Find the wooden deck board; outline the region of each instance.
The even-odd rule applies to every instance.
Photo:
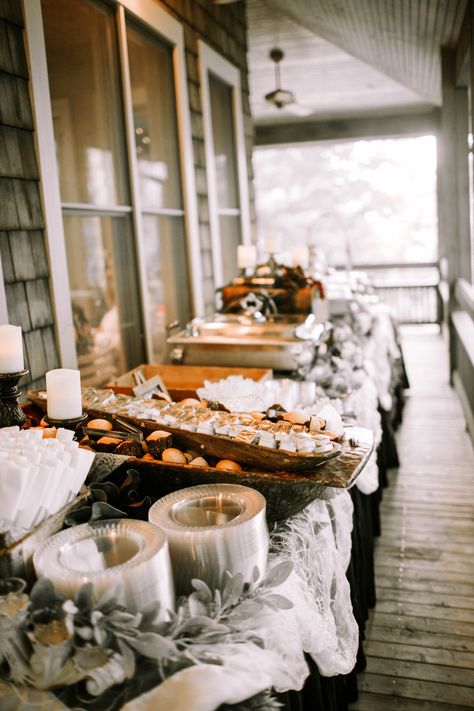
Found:
[[[424,604],[420,604],[409,601],[404,602],[391,600],[379,600],[377,603],[377,613],[400,614],[406,616],[410,616],[426,618],[429,617],[436,619],[463,622],[474,623],[474,610],[455,607],[448,607],[440,605],[433,605],[428,601]]]
[[[376,545],[375,559],[377,604],[367,624],[364,648],[367,658],[367,670],[359,676],[359,700],[349,708],[354,711],[458,711],[474,707],[474,453],[466,430],[460,402],[449,387],[445,344],[439,335],[410,335],[402,340],[411,388],[408,392],[403,422],[397,437],[401,469],[391,474],[389,487],[384,491],[381,506],[382,534]]]
[[[374,693],[367,693],[361,692],[358,704],[351,705],[350,708],[359,711],[466,711],[466,706],[439,703],[425,700],[418,700],[411,698],[403,698],[399,696],[390,696]]]

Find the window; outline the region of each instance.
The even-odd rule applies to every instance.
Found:
[[[190,293],[187,287],[189,279],[180,170],[175,91],[173,80],[173,63],[172,50],[169,45],[132,24],[127,23],[127,38],[139,187],[145,251],[145,262],[153,356],[155,360],[164,360],[166,344],[166,324],[176,319],[184,325],[192,316]]]
[[[51,257],[57,247],[62,255],[51,267],[62,364],[81,368],[84,383],[99,384],[145,360],[159,362],[165,358],[166,323],[179,319],[183,323],[202,310],[199,245],[190,124],[185,75],[182,27],[151,0],[123,0],[112,4],[97,0],[77,0],[72,7],[70,0],[37,0],[24,4],[31,62],[39,65],[32,75],[48,239]],[[47,193],[52,180],[57,182],[57,196]],[[50,105],[44,96],[49,79]],[[51,165],[50,155],[54,149],[57,165]],[[62,303],[70,300],[69,314]]]
[[[245,140],[242,114],[240,80],[239,70],[203,43],[199,41],[200,74],[203,109],[211,236],[214,279],[216,288],[227,283],[237,274],[236,252],[238,244],[251,242],[248,204],[248,193]]]

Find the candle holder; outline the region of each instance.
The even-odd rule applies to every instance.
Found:
[[[0,374],[0,428],[17,425],[21,427],[26,422],[26,417],[18,401],[21,392],[18,387],[18,383],[22,377],[26,375],[30,370],[24,369],[14,373],[8,373]]]
[[[278,264],[275,258],[276,254],[276,253],[272,252],[268,254],[268,258],[267,265],[269,269],[272,276],[275,275],[277,270]]]
[[[83,413],[80,417],[76,418],[64,419],[55,419],[48,416],[44,416],[43,419],[48,425],[59,428],[59,427],[75,431],[77,427],[81,425],[86,421],[88,417],[87,413]]]

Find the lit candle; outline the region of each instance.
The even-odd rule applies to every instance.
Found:
[[[237,261],[239,269],[253,268],[257,265],[257,251],[255,245],[238,245],[237,250]]]
[[[80,373],[78,370],[62,369],[56,369],[46,373],[47,403],[47,414],[51,419],[58,420],[65,420],[79,418],[82,414],[82,407]]]
[[[291,248],[292,260],[292,266],[300,266],[302,269],[306,269],[308,267],[309,259],[309,254],[307,246],[295,246]]]
[[[266,235],[264,242],[264,249],[266,253],[271,254],[275,254],[279,252],[281,248],[281,239],[279,234],[271,233]]]
[[[24,368],[24,363],[22,337],[21,327],[5,324],[0,326],[0,374],[21,372]]]

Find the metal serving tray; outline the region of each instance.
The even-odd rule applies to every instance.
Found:
[[[172,346],[171,359],[175,363],[202,365],[237,366],[269,368],[280,371],[292,371],[299,368],[301,355],[313,347],[315,353],[325,327],[316,322],[313,316],[296,315],[284,316],[276,315],[261,321],[242,315],[219,315],[203,320],[195,320],[187,328],[168,338],[168,343]]]

